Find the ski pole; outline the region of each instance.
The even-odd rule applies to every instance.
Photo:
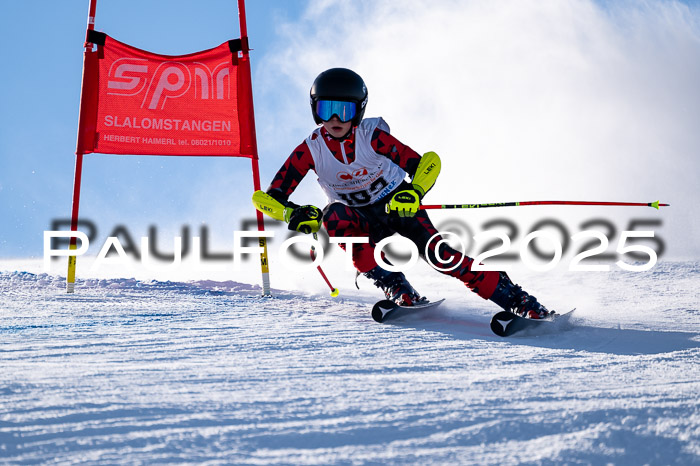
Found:
[[[337,288],[333,287],[329,280],[323,271],[320,265],[318,264],[317,269],[324,280],[329,287],[331,291],[331,296],[336,298],[339,294],[339,290]],[[310,255],[313,262],[315,259],[315,250],[314,246],[311,246]],[[314,231],[313,236],[314,240],[318,241],[318,235]]]
[[[657,210],[662,206],[670,206],[670,204],[662,204],[657,201],[649,203],[615,202],[579,201],[535,201],[515,202],[493,203],[469,204],[458,204],[424,205],[419,206],[420,209],[463,209],[478,208],[501,207],[526,206],[539,205],[575,205],[598,206],[644,206],[656,208]]]

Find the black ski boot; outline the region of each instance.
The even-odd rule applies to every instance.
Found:
[[[493,294],[489,299],[504,309],[526,318],[537,319],[547,318],[555,312],[550,311],[540,304],[535,297],[530,295],[519,286],[513,283],[505,272],[500,272],[500,278],[497,287]]]
[[[378,266],[373,269],[363,274],[368,278],[374,281],[375,286],[383,290],[387,299],[392,301],[401,306],[411,306],[424,300],[410,284],[402,272],[390,272]]]

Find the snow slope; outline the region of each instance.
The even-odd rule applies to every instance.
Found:
[[[607,464],[700,464],[700,263],[666,261],[647,273],[566,274],[548,279],[541,292],[580,304],[571,327],[559,333],[504,339],[491,335],[487,321],[496,308],[467,292],[450,297],[440,308],[380,325],[369,317],[370,296],[332,298],[295,291],[277,292],[276,298],[261,298],[256,287],[240,283],[207,281],[169,282],[115,278],[83,280],[74,295],[65,295],[62,277],[14,271],[0,272],[0,463],[164,463],[168,462],[270,464]]]

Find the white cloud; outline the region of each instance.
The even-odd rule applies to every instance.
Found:
[[[699,257],[698,226],[700,208],[694,205],[700,193],[696,178],[699,170],[700,131],[700,10],[677,2],[613,2],[606,5],[590,1],[361,1],[319,0],[311,3],[301,21],[283,25],[279,51],[264,58],[255,85],[266,97],[258,105],[258,115],[265,115],[266,128],[259,132],[261,150],[285,154],[263,164],[273,172],[289,151],[313,129],[308,103],[308,88],[318,72],[337,66],[352,68],[363,76],[371,94],[366,116],[382,115],[389,123],[395,136],[418,151],[436,150],[443,158],[443,173],[431,196],[431,202],[486,202],[558,198],[649,202],[659,198],[674,205],[663,212],[596,211],[608,214],[664,218],[668,247],[685,257]],[[506,215],[521,219],[546,215],[570,215],[562,210],[530,212],[509,210]]]

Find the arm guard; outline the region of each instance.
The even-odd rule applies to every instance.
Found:
[[[422,198],[426,193],[435,183],[441,169],[441,164],[439,156],[434,152],[431,151],[424,154],[419,163],[412,181],[413,188],[417,191]]]
[[[293,208],[291,207],[286,207],[274,198],[262,190],[257,190],[252,197],[252,202],[257,210],[277,220],[288,222]]]

